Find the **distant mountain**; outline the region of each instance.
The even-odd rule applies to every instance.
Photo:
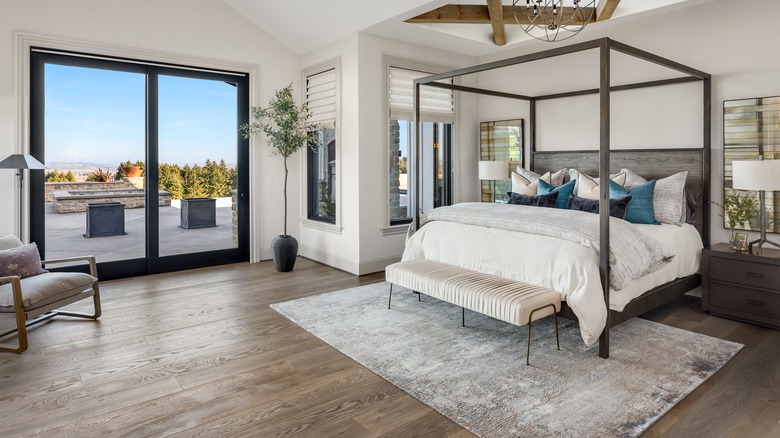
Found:
[[[49,170],[69,171],[67,170],[76,171],[83,171],[90,172],[99,168],[104,169],[115,170],[118,164],[119,163],[98,163],[76,162],[46,162],[45,165],[48,171]]]

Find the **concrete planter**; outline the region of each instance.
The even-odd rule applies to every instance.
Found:
[[[86,232],[83,237],[89,238],[125,235],[125,204],[121,202],[108,202],[110,203],[86,204]]]
[[[216,227],[216,198],[186,198],[181,200],[180,228],[187,229],[191,229],[212,227]]]

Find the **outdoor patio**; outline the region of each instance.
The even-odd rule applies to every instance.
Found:
[[[52,203],[47,201],[45,209],[46,242],[45,253],[46,259],[87,255],[95,255],[98,262],[112,261],[145,257],[145,208],[125,209],[125,235],[102,237],[85,238],[86,224],[86,212],[56,214]],[[232,212],[229,198],[218,198],[216,212],[217,227],[193,229],[180,228],[180,209],[177,205],[159,207],[160,256],[165,256],[222,249],[233,248]]]

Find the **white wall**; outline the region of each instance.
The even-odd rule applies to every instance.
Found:
[[[200,0],[196,2],[185,0],[139,0],[135,1],[95,0],[0,0],[0,74],[0,156],[29,151],[24,130],[19,127],[27,116],[20,113],[14,87],[14,72],[18,68],[15,50],[14,32],[19,31],[107,46],[117,46],[129,51],[143,52],[153,59],[158,54],[227,61],[259,66],[257,77],[252,78],[252,105],[264,104],[275,90],[293,82],[297,85],[300,75],[297,55],[220,0]],[[283,174],[280,158],[270,156],[270,149],[255,139],[251,153],[252,238],[251,253],[253,260],[270,257],[270,240],[282,231],[282,195],[281,188]],[[0,200],[15,200],[15,179],[13,171],[1,171],[0,176]],[[298,166],[293,166],[290,182],[290,217],[298,218]],[[8,208],[0,212],[0,234],[14,234],[17,211]],[[292,218],[289,225],[297,223]]]
[[[384,235],[384,203],[388,202],[386,193],[388,119],[382,92],[386,92],[384,61],[386,56],[454,68],[475,64],[475,58],[363,34],[356,34],[301,56],[301,69],[339,57],[341,70],[339,128],[340,152],[340,198],[341,231],[337,232],[314,226],[302,217],[300,229],[300,246],[302,255],[357,275],[365,274],[382,270],[388,264],[399,260],[403,251],[405,234]],[[477,187],[471,183],[476,179],[476,148],[455,146],[459,154],[455,159],[456,200],[477,200]],[[475,119],[476,98],[465,97],[458,102],[461,116],[457,121],[456,143],[475,146],[477,138]]]
[[[756,12],[749,14],[734,14],[734,1],[718,0],[693,7],[659,14],[601,28],[585,29],[572,43],[604,37],[610,38],[679,62],[712,74],[712,134],[711,191],[713,200],[721,200],[723,185],[723,169],[722,106],[723,100],[752,97],[780,95],[780,59],[772,48],[776,18],[780,12],[780,3],[770,0],[746,0],[739,3],[740,9]],[[635,101],[627,94],[615,93],[612,100],[621,109],[612,116],[614,146],[622,144],[626,147],[647,146],[656,141],[670,147],[691,147],[701,141],[699,104],[702,88],[694,83],[627,93],[637,93]],[[597,146],[598,110],[591,98],[565,101],[566,109],[551,107],[546,108],[564,128],[551,133],[552,126],[543,125],[547,130],[538,137],[543,143],[540,147],[576,149],[580,145],[593,147]],[[496,89],[522,92],[522,83],[552,76],[552,82],[565,85],[554,70],[539,68],[524,75],[502,70],[479,75],[480,86],[494,85]],[[527,110],[518,109],[512,101],[492,98],[479,98],[479,120],[498,120],[504,118],[527,117]],[[719,208],[711,206],[711,242],[727,241],[728,236],[722,225]],[[548,49],[556,46],[536,42],[519,50],[479,59],[481,63]],[[594,79],[576,67],[569,67],[570,78],[575,86]],[[642,70],[631,67],[619,77],[619,81],[627,80]],[[569,122],[568,117],[561,116],[564,112],[582,117],[586,122]],[[652,120],[649,126],[641,122],[645,116]]]

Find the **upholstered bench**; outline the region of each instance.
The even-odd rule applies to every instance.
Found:
[[[407,288],[462,307],[462,318],[465,318],[465,308],[515,325],[522,326],[528,324],[528,340],[526,361],[529,365],[531,334],[531,322],[550,315],[555,315],[556,341],[559,350],[557,313],[561,307],[560,293],[551,289],[532,285],[425,259],[415,259],[396,263],[386,267],[386,280],[391,283],[388,310],[391,304],[393,283]]]

